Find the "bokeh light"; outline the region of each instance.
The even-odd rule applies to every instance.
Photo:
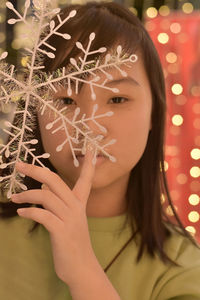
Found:
[[[177,34],[181,31],[181,25],[179,23],[175,22],[171,24],[170,27],[171,32]]]
[[[162,5],[159,9],[159,13],[161,16],[165,16],[165,17],[169,15],[170,14],[170,10],[168,6],[164,5]]]
[[[188,217],[189,221],[195,223],[199,221],[199,213],[196,211],[191,211],[188,215]]]
[[[183,92],[183,88],[181,84],[176,83],[175,85],[174,83],[171,89],[173,94],[178,95],[179,95]]]
[[[189,197],[189,199],[188,199],[190,204],[196,206],[194,205],[198,205],[200,203],[200,199],[199,195],[195,194],[191,194]]]
[[[167,33],[159,33],[158,37],[158,41],[162,44],[164,44],[168,43],[169,39],[169,37]]]
[[[188,179],[186,175],[183,173],[179,174],[178,174],[177,178],[176,178],[178,183],[181,184],[185,184],[186,183]]]
[[[164,170],[167,171],[169,167],[169,165],[167,161],[164,161]]]
[[[192,226],[186,226],[185,228],[193,237],[196,233],[196,229]]]
[[[200,168],[197,166],[193,166],[190,170],[190,175],[195,178],[198,178],[200,175]]]
[[[175,63],[177,60],[177,55],[173,52],[169,52],[166,56],[166,58],[167,62],[171,63]]]
[[[196,160],[200,159],[200,149],[196,148],[195,148],[191,150],[191,157]]]
[[[154,7],[149,7],[146,11],[146,15],[150,18],[155,18],[158,14],[158,12],[156,8]]]
[[[179,114],[175,114],[177,115],[173,115],[172,119],[172,123],[176,126],[181,126],[183,123],[183,117]]]
[[[187,2],[183,4],[182,9],[184,13],[188,14],[192,13],[194,8],[192,4],[192,3]]]

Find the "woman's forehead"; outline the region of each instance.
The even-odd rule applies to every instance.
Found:
[[[88,74],[85,78],[85,82],[79,82],[78,91],[78,93],[76,91],[76,79],[70,81],[71,88],[73,92],[73,93],[78,94],[86,90],[90,88],[90,84],[94,82],[94,78],[97,85],[96,88],[97,89],[99,84],[99,88],[102,88],[102,86],[114,88],[116,87],[116,88],[123,85],[131,85],[136,87],[138,86],[140,87],[142,83],[141,80],[141,75],[143,72],[144,67],[142,62],[134,62],[136,63],[128,62],[130,63],[123,64],[120,66],[120,70],[115,68],[116,67],[110,67],[105,70],[105,73],[98,71],[93,73],[96,73],[92,75]],[[66,93],[68,88],[68,84],[67,83],[64,85],[57,85],[57,89],[58,93],[57,92],[56,95],[60,93]]]

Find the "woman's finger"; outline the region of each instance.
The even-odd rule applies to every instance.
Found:
[[[65,183],[59,176],[59,175],[53,172],[46,168],[44,168],[30,164],[27,164],[22,162],[18,163],[17,161],[16,166],[17,171],[26,175],[46,185],[57,197],[61,199],[66,203],[67,203],[67,199],[70,199],[72,202],[73,194],[70,189]]]
[[[18,214],[23,217],[29,219],[31,219],[43,225],[49,232],[50,233],[55,233],[56,230],[58,230],[58,226],[62,225],[61,220],[58,218],[52,213],[50,211],[39,208],[33,207],[29,207],[31,208],[21,208],[17,210]]]
[[[83,166],[81,170],[81,173],[73,189],[73,192],[77,198],[81,201],[86,205],[90,192],[94,175],[95,170],[95,166],[92,162],[93,156],[93,151],[88,148],[87,149],[84,161]]]
[[[50,190],[47,185],[43,183],[41,186],[41,189],[44,190]]]
[[[67,213],[67,205],[60,199],[49,190],[38,190],[34,189],[36,190],[30,190],[15,194],[11,196],[12,201],[16,203],[22,203],[39,204],[43,206],[44,208],[52,213],[61,220],[62,220],[63,222],[66,217]]]

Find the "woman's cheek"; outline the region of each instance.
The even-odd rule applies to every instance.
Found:
[[[124,124],[123,128],[119,129],[117,136],[116,148],[117,152],[120,152],[123,157],[127,160],[131,160],[137,162],[140,158],[145,150],[148,138],[150,128],[149,127],[149,122],[142,122],[136,118],[137,120],[133,121],[134,119],[127,124],[127,120],[121,123]]]

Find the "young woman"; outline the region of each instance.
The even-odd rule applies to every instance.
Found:
[[[118,140],[106,150],[117,159],[114,163],[104,156],[98,155],[96,165],[92,164],[93,149],[88,148],[85,156],[76,155],[80,166],[75,168],[68,143],[61,152],[56,152],[55,147],[62,138],[63,133],[53,135],[45,129],[46,125],[53,120],[53,115],[37,113],[37,123],[34,133],[39,140],[38,153],[48,152],[51,156],[46,164],[47,169],[29,164],[18,163],[15,168],[26,176],[24,181],[30,190],[12,196],[12,202],[1,202],[0,234],[2,243],[0,249],[1,266],[0,271],[0,299],[13,300],[35,299],[40,300],[91,300],[127,300],[140,299],[145,300],[200,299],[200,251],[198,245],[184,228],[176,213],[169,195],[164,169],[164,158],[163,149],[165,116],[166,110],[164,81],[161,67],[157,53],[148,34],[138,19],[127,9],[115,3],[91,3],[83,5],[71,5],[62,10],[60,18],[65,18],[73,8],[77,11],[76,17],[61,27],[60,32],[70,34],[74,39],[65,42],[58,36],[51,38],[50,44],[57,49],[55,59],[45,59],[44,64],[47,73],[69,65],[71,57],[76,58],[81,55],[74,43],[78,41],[86,46],[90,33],[95,31],[96,37],[92,46],[93,51],[104,45],[111,54],[118,45],[122,45],[125,54],[137,54],[137,61],[128,66],[124,64],[123,69],[129,75],[123,78],[114,68],[108,71],[113,77],[106,85],[118,88],[119,92],[115,94],[109,90],[96,89],[96,100],[101,114],[111,109],[115,114],[110,118],[105,118],[101,123],[107,130],[103,137],[104,144],[113,137]],[[78,94],[73,90],[70,97],[65,86],[54,95],[54,99],[62,107],[67,106],[72,113],[78,106],[85,115],[91,116],[93,103],[88,100],[90,92],[88,85],[83,84]],[[164,211],[161,202],[161,194],[165,197],[174,212],[176,225],[171,223]],[[94,132],[98,135],[98,128],[93,127]],[[101,73],[100,83],[105,79]],[[31,230],[32,221],[36,222]]]

